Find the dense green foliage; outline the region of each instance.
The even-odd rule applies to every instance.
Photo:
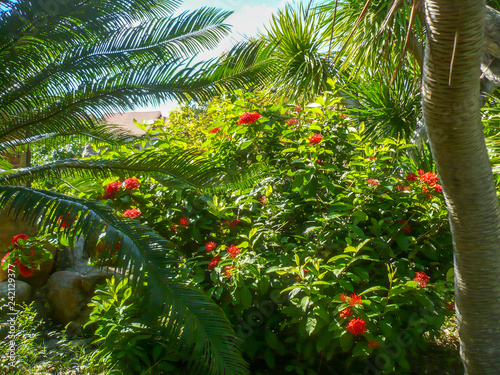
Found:
[[[205,111],[182,110],[172,115],[176,125],[159,122],[151,128],[152,147],[160,149],[186,149],[192,141],[170,136],[181,130],[193,138],[206,140],[198,145],[200,152],[218,163],[241,169],[259,162],[268,166],[264,176],[251,187],[207,193],[187,186],[171,188],[160,185],[153,179],[135,174],[141,185],[128,190],[122,182],[107,204],[124,213],[130,214],[159,233],[183,256],[178,259],[181,272],[192,284],[202,288],[221,306],[234,326],[253,373],[269,373],[265,368],[295,373],[320,374],[342,365],[349,373],[362,372],[366,366],[374,366],[384,373],[407,373],[412,359],[424,350],[430,337],[438,334],[452,301],[452,246],[440,184],[427,163],[414,160],[414,146],[391,138],[382,138],[372,144],[364,142],[363,128],[353,127],[353,119],[345,117],[335,96],[326,96],[304,108],[282,101],[270,101],[263,95],[240,92],[238,96],[215,100],[207,104]],[[346,328],[355,317],[366,322],[366,333],[355,335]],[[100,190],[87,191],[88,196],[102,195],[115,179],[102,180]],[[117,260],[96,252],[93,259],[111,264]],[[250,123],[238,124],[242,114],[257,113],[262,116],[248,116]]]

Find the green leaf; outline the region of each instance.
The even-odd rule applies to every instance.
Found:
[[[339,339],[341,347],[344,352],[346,352],[350,350],[354,342],[354,337],[349,331],[345,330],[340,337],[340,339]]]
[[[383,291],[387,291],[389,290],[385,287],[381,286],[374,286],[367,289],[360,293],[360,295],[364,295],[368,293],[381,290]]]
[[[241,303],[244,309],[248,309],[251,307],[252,303],[252,295],[250,291],[247,287],[245,287],[240,289],[241,297]]]
[[[317,319],[313,316],[307,316],[306,321],[305,329],[308,334],[311,335],[316,327],[317,323]]]

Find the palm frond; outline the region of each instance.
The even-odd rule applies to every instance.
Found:
[[[368,2],[364,0],[331,0],[318,7],[318,12],[322,13],[331,14],[336,10],[336,20],[332,30],[332,18],[326,18],[324,37],[332,40],[332,49],[339,51],[338,58],[341,63],[338,68],[344,71],[348,71],[353,78],[357,79],[362,78],[369,79],[380,71],[389,71],[392,75],[396,69],[392,66],[394,61],[401,57],[405,46],[405,35],[413,43],[408,43],[409,48],[418,41],[423,39],[423,25],[417,13],[414,13],[415,17],[413,33],[407,33],[409,20],[411,16],[411,8],[407,6],[400,6],[399,2],[390,0],[375,2]],[[407,57],[405,61],[411,61],[411,57]],[[414,69],[414,65],[406,68]]]
[[[111,208],[90,200],[84,200],[46,191],[21,187],[0,186],[0,210],[9,206],[9,212],[15,218],[20,217],[29,222],[36,222],[46,231],[55,229],[58,218],[69,214],[77,218],[73,224],[74,232],[69,224],[65,229],[66,233],[85,237],[85,249],[95,246],[98,240],[97,234],[104,230],[107,249],[111,249],[118,240],[121,244],[118,254],[123,275],[129,274],[135,286],[146,282],[148,306],[146,317],[154,324],[158,324],[158,316],[162,317],[162,331],[176,340],[180,348],[187,347],[192,350],[191,358],[204,367],[196,369],[198,373],[243,375],[248,373],[247,367],[237,348],[232,329],[222,310],[200,291],[184,284],[179,277],[177,265],[181,256],[168,248],[168,243],[165,239],[134,220],[117,216]],[[148,273],[143,272],[147,267]]]
[[[69,140],[74,141],[88,141],[92,144],[98,146],[108,145],[115,146],[123,145],[138,140],[138,138],[118,126],[108,125],[101,125],[87,131],[73,132],[56,132],[41,134],[34,136],[14,139],[5,141],[0,143],[0,155],[4,155],[13,149],[16,149],[22,146],[30,144],[34,145],[42,143],[53,148],[66,144]]]
[[[326,18],[326,14],[310,12],[302,5],[295,7],[288,5],[284,9],[279,11],[273,18],[264,38],[269,41],[276,41],[276,47],[273,55],[275,59],[282,63],[279,72],[274,78],[273,88],[279,95],[285,95],[292,100],[305,102],[328,89],[327,80],[334,75],[333,65],[326,50],[329,41],[321,37],[324,31],[324,25]]]
[[[29,183],[37,179],[60,179],[70,177],[82,177],[105,178],[116,176],[129,176],[131,171],[135,175],[139,175],[155,177],[159,182],[166,181],[165,176],[171,177],[183,184],[207,191],[219,190],[223,187],[238,187],[243,188],[250,185],[264,171],[264,167],[257,164],[247,168],[243,171],[227,170],[216,166],[209,160],[200,156],[199,151],[184,151],[164,153],[157,149],[147,149],[125,158],[103,159],[61,160],[35,167],[7,170],[0,173],[0,185]]]

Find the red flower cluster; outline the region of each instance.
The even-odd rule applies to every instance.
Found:
[[[317,144],[321,142],[323,138],[322,134],[316,133],[312,135],[308,139],[311,144]]]
[[[364,334],[367,330],[367,328],[366,324],[364,320],[360,318],[356,318],[358,319],[352,319],[349,323],[346,328],[352,333],[356,336],[360,334]]]
[[[428,172],[424,172],[423,170],[419,170],[418,175],[411,173],[406,176],[406,180],[410,182],[414,182],[418,179],[422,182],[426,184],[433,189],[435,193],[442,193],[443,191],[442,186],[438,183],[439,179],[436,173]],[[422,185],[422,189],[424,193],[429,193],[430,191],[426,185]],[[408,187],[405,187],[404,190],[412,190]],[[431,198],[432,196],[431,194],[427,194],[427,197]],[[396,187],[401,191],[399,187],[400,185]]]
[[[138,209],[134,208],[132,209],[128,209],[122,214],[125,216],[131,218],[133,218],[141,216],[142,212]]]
[[[37,267],[31,266],[33,267],[27,267],[20,262],[19,258],[16,257],[16,261],[12,264],[18,266],[20,272],[23,277],[31,277],[36,271]],[[19,234],[14,236],[11,242],[12,248],[15,249],[19,248],[18,240],[30,239],[27,235],[23,234]],[[12,252],[8,252],[2,259],[0,263],[2,267],[11,253]],[[32,257],[34,255],[34,251],[31,254]],[[8,269],[11,269],[10,265]]]
[[[339,314],[340,318],[344,318],[349,317],[352,313],[351,308],[345,308],[339,312]]]
[[[299,119],[291,118],[293,119],[289,119],[287,122],[287,125],[290,126],[291,126],[295,125],[299,123]]]
[[[115,181],[115,182],[108,184],[108,186],[106,188],[106,192],[104,198],[107,199],[113,199],[115,195],[120,189],[122,183],[119,181]]]
[[[213,241],[209,241],[211,242],[206,243],[205,247],[206,247],[207,252],[209,252],[215,249],[216,245]]]
[[[344,303],[346,303],[347,297],[348,296],[344,293],[342,293],[340,297],[341,301]]]
[[[235,219],[231,221],[231,222],[227,220],[226,220],[220,225],[222,226],[226,225],[230,228],[231,228],[237,225],[242,221],[238,219]]]
[[[128,178],[124,180],[124,185],[125,189],[130,190],[134,190],[138,188],[139,188],[140,184],[139,180],[136,178]]]
[[[221,129],[220,125],[219,127],[214,128],[209,131],[212,135],[213,134],[218,133]]]
[[[230,272],[233,268],[233,266],[231,265],[227,265],[224,267],[224,271],[227,278],[230,278],[231,276],[231,272]]]
[[[400,224],[406,224],[401,229],[402,231],[407,233],[410,234],[411,232],[411,228],[409,224],[408,224],[406,220],[404,220],[400,219],[402,220],[397,220],[397,223]]]
[[[424,172],[423,170],[419,170],[418,172],[420,177],[420,181],[421,181],[425,182],[429,184],[435,183],[439,180],[438,175],[430,172]]]
[[[380,184],[380,182],[378,180],[371,178],[367,180],[367,184],[371,186],[379,186]]]
[[[411,188],[407,186],[399,185],[396,186],[396,187],[398,191],[411,191]]]
[[[221,260],[222,259],[221,256],[216,256],[214,257],[213,257],[211,261],[210,261],[208,265],[208,269],[211,270],[216,266],[218,265],[218,264]]]
[[[362,297],[359,295],[355,293],[356,294],[351,294],[351,295],[348,302],[352,306],[358,305],[362,305]]]
[[[381,345],[376,341],[373,341],[373,342],[369,340],[366,341],[368,341],[368,345],[373,348],[377,348]]]
[[[262,196],[259,201],[262,205],[265,205],[266,203],[266,196]]]
[[[189,222],[189,220],[186,216],[182,216],[179,221],[179,224],[183,226],[188,226]]]
[[[413,280],[413,281],[417,281],[419,283],[419,287],[425,287],[427,284],[430,278],[429,276],[424,273],[426,272],[416,272],[416,276]]]
[[[234,245],[231,245],[227,250],[230,255],[231,258],[235,258],[237,254],[241,253],[240,252],[240,249]]]
[[[238,121],[238,124],[242,125],[243,124],[250,124],[256,121],[263,116],[256,112],[246,112],[242,114],[241,114]]]
[[[418,176],[416,175],[417,174],[411,173],[406,176],[406,180],[410,182],[414,181],[418,179]]]
[[[300,106],[296,106],[294,110],[299,113],[301,112],[303,108]]]
[[[14,236],[11,242],[11,244],[13,248],[14,249],[18,248],[18,240],[23,239],[29,239],[29,237],[27,235],[23,234],[19,234]]]

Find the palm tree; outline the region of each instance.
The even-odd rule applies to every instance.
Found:
[[[481,123],[479,86],[481,51],[483,40],[485,3],[481,1],[462,1],[451,3],[440,0],[426,0],[426,15],[427,46],[425,55],[422,93],[424,117],[431,146],[443,187],[448,208],[455,252],[455,281],[456,307],[460,339],[461,355],[467,374],[497,374],[500,367],[500,327],[498,323],[500,311],[500,211]]]
[[[213,8],[205,8],[177,15],[173,14],[180,0],[71,0],[45,7],[45,3],[26,0],[4,0],[0,7],[0,156],[34,143],[50,142],[54,145],[64,144],[72,136],[118,145],[129,138],[126,134],[118,134],[100,124],[101,117],[108,112],[123,112],[139,106],[159,104],[166,99],[192,100],[209,98],[234,85],[242,86],[268,74],[272,67],[261,58],[258,43],[237,47],[227,55],[235,54],[247,56],[232,65],[214,61],[189,65],[189,58],[201,50],[214,47],[230,28],[224,21],[232,13]],[[122,270],[130,272],[136,285],[147,280],[150,321],[163,321],[162,332],[174,338],[183,349],[192,348],[192,359],[201,372],[211,374],[248,374],[247,366],[238,349],[229,323],[221,310],[200,291],[187,287],[176,271],[179,254],[171,250],[166,240],[138,222],[118,216],[113,210],[97,202],[19,185],[38,179],[72,176],[110,176],[132,171],[156,177],[169,176],[200,188],[213,188],[220,184],[221,172],[206,161],[199,163],[200,156],[191,150],[175,155],[147,150],[128,157],[109,160],[62,160],[31,168],[16,169],[3,162],[0,177],[0,209],[8,208],[13,217],[39,223],[40,230],[47,231],[55,227],[59,216],[72,214],[78,219],[65,229],[69,235],[85,237],[88,249],[96,244],[98,234],[104,231],[107,247],[121,240]],[[257,65],[259,69],[247,69]]]

